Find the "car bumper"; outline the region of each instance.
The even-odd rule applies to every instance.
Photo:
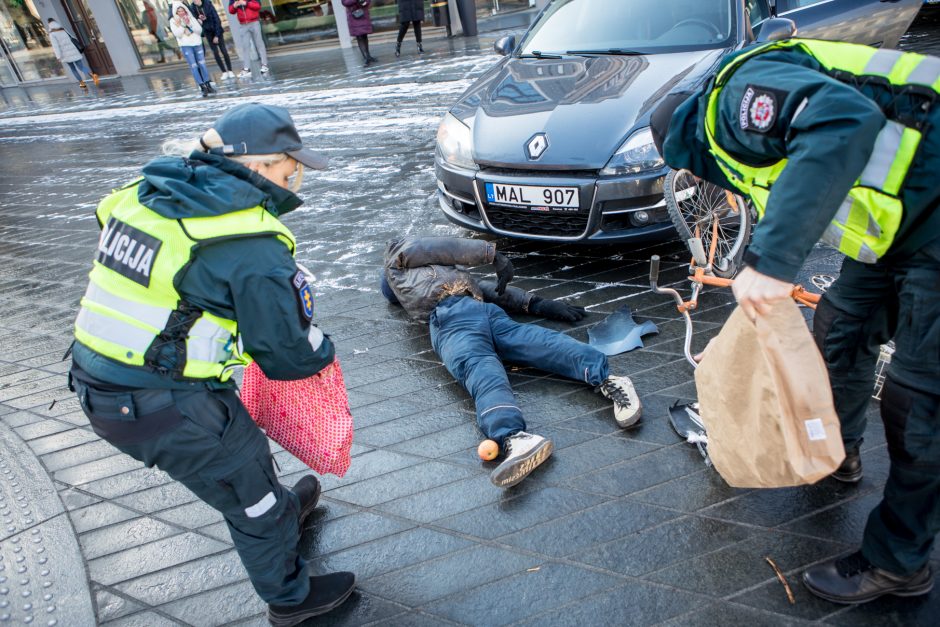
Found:
[[[515,171],[491,169],[476,171],[467,170],[444,163],[438,158],[435,163],[440,208],[449,220],[468,229],[524,239],[587,243],[613,243],[661,240],[676,234],[667,213],[663,196],[663,181],[669,168],[650,173],[620,177],[599,177],[593,173],[558,173]],[[536,210],[493,204],[486,201],[484,183],[545,186],[574,186],[579,188],[581,205],[577,211],[560,211]]]

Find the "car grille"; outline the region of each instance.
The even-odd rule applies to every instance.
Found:
[[[539,235],[561,237],[577,237],[583,235],[587,227],[589,217],[587,213],[582,214],[576,213],[568,214],[535,212],[527,210],[518,210],[490,205],[486,207],[486,214],[492,226],[499,230],[527,235]]]

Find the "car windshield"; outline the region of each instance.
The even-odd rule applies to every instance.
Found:
[[[527,56],[570,54],[639,54],[687,51],[731,46],[735,30],[735,0],[555,0],[528,33],[520,45],[518,55]]]

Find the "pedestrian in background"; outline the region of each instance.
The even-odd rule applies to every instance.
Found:
[[[424,18],[424,4],[423,0],[397,0],[398,12],[400,26],[397,38],[395,53],[396,57],[400,57],[401,45],[408,29],[409,23],[413,26],[418,52],[423,54],[421,24]]]
[[[164,49],[173,50],[179,59],[183,59],[180,50],[174,48],[168,44],[166,40],[167,30],[167,23],[166,18],[161,12],[156,10],[152,4],[146,0],[143,1],[144,8],[141,17],[142,22],[147,25],[148,30],[155,39],[160,57],[157,63],[166,63]]]
[[[48,18],[50,40],[55,57],[68,67],[78,81],[81,88],[88,88],[82,77],[84,76],[92,80],[97,87],[99,83],[99,76],[88,69],[83,54],[76,46],[71,35],[53,18]]]
[[[183,3],[177,0],[173,2],[172,7],[174,15],[170,22],[170,27],[190,67],[193,76],[201,90],[203,98],[214,92],[210,82],[209,74],[205,64],[204,49],[202,42],[202,27],[200,23]]]
[[[325,170],[326,158],[304,147],[288,111],[280,107],[248,103],[229,109],[195,142],[166,142],[163,156],[144,165],[141,178],[106,197],[95,211],[102,230],[88,284],[75,324],[70,382],[95,433],[146,466],[160,468],[223,515],[236,550],[258,595],[269,605],[268,619],[274,626],[291,626],[341,605],[353,591],[356,577],[348,571],[312,576],[298,546],[304,525],[316,506],[322,488],[314,475],[306,475],[290,490],[278,482],[267,438],[252,420],[238,396],[232,372],[252,359],[270,379],[304,380],[333,363],[335,347],[313,322],[310,288],[293,258],[296,242],[279,217],[303,204],[295,192],[301,186],[303,166]]]
[[[373,32],[373,27],[370,16],[369,9],[372,0],[341,0],[347,11],[347,19],[350,35],[356,37],[357,43],[360,51],[364,59],[366,66],[378,60],[369,53],[368,35]]]
[[[202,35],[208,43],[222,74],[221,79],[231,79],[235,78],[230,59],[224,39],[224,29],[219,15],[210,0],[192,0],[189,8],[193,15],[199,22],[202,27]]]
[[[247,78],[251,76],[250,58],[251,42],[255,47],[261,60],[260,72],[265,75],[269,70],[267,63],[267,54],[262,34],[260,22],[260,12],[261,6],[259,0],[229,0],[228,9],[229,13],[236,16],[241,26],[240,33],[242,40],[242,49],[245,54],[243,61],[243,70],[239,73],[238,78]]]

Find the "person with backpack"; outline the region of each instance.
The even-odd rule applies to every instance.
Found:
[[[69,33],[53,18],[48,18],[50,40],[55,57],[61,62],[66,65],[78,81],[81,88],[88,89],[84,79],[86,77],[91,80],[97,87],[99,83],[99,76],[95,73],[90,71],[83,56],[83,50],[78,47],[78,40]]]

